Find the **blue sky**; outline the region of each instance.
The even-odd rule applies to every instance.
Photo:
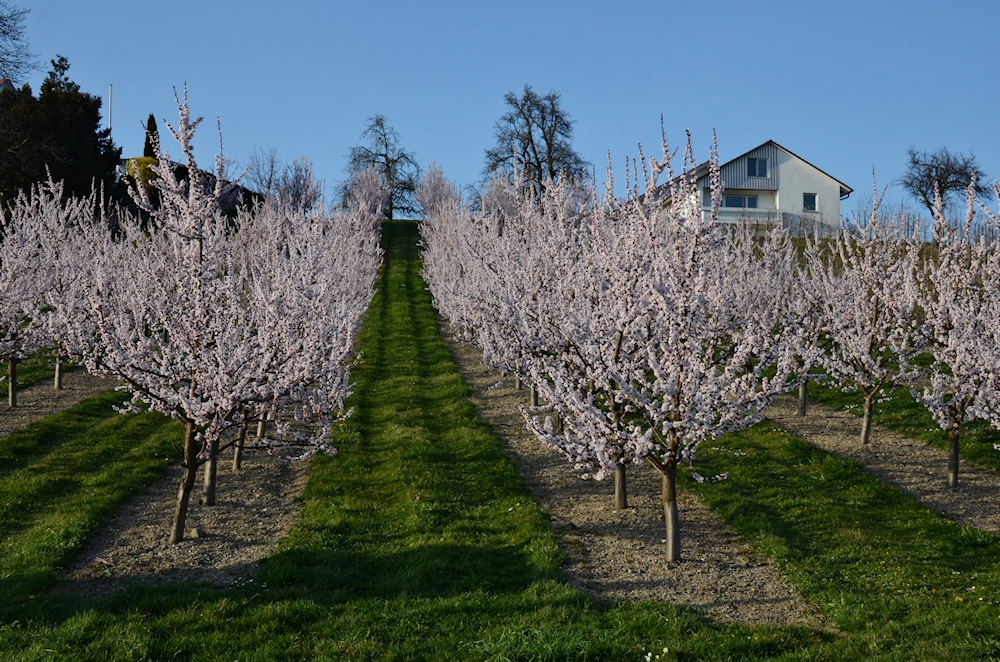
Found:
[[[622,165],[641,140],[648,154],[658,152],[661,113],[670,143],[682,146],[686,129],[692,132],[699,160],[707,155],[714,129],[724,162],[771,138],[855,189],[844,213],[870,195],[873,167],[881,188],[903,174],[907,147],[974,152],[989,179],[1000,177],[1000,95],[993,73],[1000,58],[1000,4],[994,0],[811,2],[800,1],[634,2],[457,1],[371,2],[180,0],[158,3],[100,0],[13,0],[31,10],[26,21],[28,39],[44,68],[27,81],[36,90],[57,53],[70,59],[69,76],[85,91],[106,98],[113,84],[113,138],[127,156],[141,154],[147,114],[176,123],[172,87],[188,86],[192,112],[206,117],[195,146],[200,163],[208,165],[219,147],[214,117],[221,117],[226,154],[244,163],[255,148],[275,148],[286,161],[306,154],[330,188],[343,177],[347,151],[356,144],[369,116],[383,113],[424,167],[435,160],[454,182],[469,184],[480,178],[484,149],[494,144],[493,125],[505,110],[503,95],[529,84],[540,93],[556,89],[575,124],[574,147],[603,174],[610,149],[618,182],[624,181]],[[906,200],[899,186],[889,187],[889,200]]]

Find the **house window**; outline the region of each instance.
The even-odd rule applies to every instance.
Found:
[[[817,211],[817,194],[813,193],[803,193],[803,210],[809,212],[813,212]]]
[[[748,158],[747,162],[748,166],[748,177],[768,177],[767,164],[767,159],[761,158]]]
[[[751,195],[730,195],[728,194],[724,196],[723,206],[729,208],[748,208],[753,209],[757,208],[757,196]]]

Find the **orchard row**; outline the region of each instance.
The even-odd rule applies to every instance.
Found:
[[[958,485],[958,436],[964,422],[981,418],[1000,428],[1000,246],[970,231],[978,212],[996,227],[999,218],[975,200],[975,181],[970,184],[965,224],[947,221],[939,195],[932,228],[921,228],[903,213],[887,213],[876,191],[870,213],[843,225],[837,237],[793,240],[779,227],[764,229],[718,222],[722,186],[715,149],[710,159],[712,205],[706,214],[696,185],[694,153],[688,144],[682,173],[674,174],[665,142],[661,159],[642,160],[626,198],[615,198],[611,170],[603,196],[592,186],[565,178],[547,182],[540,193],[507,178],[494,178],[473,211],[439,170],[431,169],[417,193],[428,217],[423,223],[424,273],[436,305],[457,333],[482,347],[485,362],[532,384],[532,406],[522,409],[526,424],[542,442],[562,452],[583,473],[599,479],[614,472],[618,504],[625,501],[624,465],[649,463],[662,473],[668,559],[680,559],[680,533],[676,503],[676,474],[679,463],[692,463],[701,441],[754,424],[775,396],[799,387],[812,372],[822,372],[845,389],[859,389],[866,405],[860,442],[867,443],[874,404],[887,384],[907,384],[950,437],[949,484]]]
[[[12,378],[17,362],[41,346],[55,346],[93,373],[118,378],[132,395],[125,409],[144,406],[180,420],[185,426],[182,481],[170,535],[172,543],[183,539],[186,511],[198,467],[207,463],[206,475],[213,478],[216,458],[226,447],[241,450],[249,425],[271,419],[281,437],[295,441],[297,457],[334,452],[329,439],[331,420],[343,414],[355,333],[372,297],[380,261],[379,220],[387,191],[372,171],[358,177],[348,207],[333,213],[303,209],[277,199],[224,217],[219,206],[231,187],[223,178],[223,159],[217,158],[213,176],[197,168],[191,144],[200,119],[191,119],[186,97],[178,100],[179,122],[169,130],[180,145],[188,179],[178,179],[169,155],[156,144],[155,203],[141,185],[133,193],[140,213],[102,208],[97,194],[83,200],[64,195],[62,185],[50,181],[22,194],[12,207],[0,241],[0,356],[8,362]],[[11,405],[16,381],[11,378]]]

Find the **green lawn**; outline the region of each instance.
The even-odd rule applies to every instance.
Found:
[[[559,570],[558,541],[490,430],[478,420],[453,361],[439,335],[428,293],[419,277],[416,225],[408,222],[385,223],[386,269],[359,342],[364,356],[355,370],[354,416],[334,432],[338,456],[315,459],[299,522],[254,582],[225,591],[191,584],[152,590],[137,586],[105,599],[69,598],[51,576],[68,551],[4,570],[0,650],[5,659],[142,660],[644,660],[646,650],[670,652],[660,658],[689,660],[1000,659],[999,548],[996,538],[951,523],[868,477],[857,465],[816,450],[765,423],[746,433],[727,436],[705,447],[703,472],[733,472],[730,481],[694,488],[744,535],[757,551],[773,558],[839,629],[834,634],[799,626],[757,628],[705,622],[695,611],[659,603],[624,605],[595,603],[568,586]],[[7,537],[33,538],[28,521],[12,520]],[[55,486],[53,501],[71,510],[78,497]],[[41,446],[23,450],[26,465],[56,452]],[[21,470],[0,458],[0,481]],[[79,539],[59,533],[57,543],[69,551]],[[112,466],[125,460],[118,456],[102,460]]]
[[[136,490],[156,479],[175,458],[174,444],[181,435],[179,426],[161,415],[149,414],[122,416],[115,413],[112,406],[123,401],[122,393],[112,392],[88,399],[65,411],[36,422],[0,441],[0,586],[4,590],[0,602],[0,624],[22,618],[24,609],[37,614],[34,594],[54,587],[57,580],[56,569],[72,558],[84,540],[118,504]]]

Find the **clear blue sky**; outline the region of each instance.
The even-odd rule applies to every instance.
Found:
[[[610,149],[618,182],[623,181],[622,163],[641,140],[648,154],[658,152],[661,113],[670,142],[680,146],[690,128],[699,159],[706,158],[714,129],[724,162],[771,138],[855,189],[844,210],[870,195],[873,167],[881,187],[902,175],[907,147],[974,152],[989,179],[1000,177],[1000,95],[994,73],[1000,58],[1000,3],[995,0],[914,1],[848,0],[819,3],[803,1],[634,2],[547,2],[543,0],[383,2],[180,0],[159,3],[101,0],[13,0],[31,10],[26,21],[28,39],[44,68],[28,80],[35,91],[58,53],[70,61],[69,76],[87,92],[106,98],[113,84],[113,138],[127,156],[141,154],[147,114],[176,123],[172,87],[188,86],[192,112],[205,117],[196,146],[200,164],[209,165],[219,145],[214,118],[220,115],[227,154],[244,163],[255,147],[276,149],[286,161],[306,154],[330,187],[343,178],[346,155],[371,115],[383,113],[424,167],[435,160],[452,180],[466,185],[480,178],[484,149],[493,144],[493,125],[504,111],[503,95],[530,83],[537,92],[558,91],[575,124],[574,147],[603,174]],[[889,199],[904,201],[902,189],[890,186]]]

